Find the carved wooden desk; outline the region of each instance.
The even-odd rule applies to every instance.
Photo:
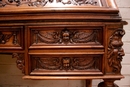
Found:
[[[13,58],[17,58],[17,66],[25,75],[22,79],[76,79],[87,80],[87,84],[86,87],[91,87],[91,79],[103,79],[104,81],[97,86],[100,87],[118,87],[114,83],[115,80],[119,80],[124,77],[120,74],[121,70],[121,63],[124,52],[122,48],[123,43],[121,39],[125,33],[122,26],[128,23],[122,21],[122,19],[119,15],[119,11],[114,1],[115,0],[0,0],[0,53],[12,53]]]

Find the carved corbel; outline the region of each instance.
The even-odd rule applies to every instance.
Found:
[[[126,55],[124,53],[124,51],[122,47],[123,45],[122,38],[125,33],[126,32],[122,29],[119,29],[117,30],[111,35],[108,48],[108,63],[111,68],[112,68],[112,72],[119,74],[121,70],[122,66],[121,67],[122,56]]]
[[[21,70],[24,75],[25,71],[25,67],[24,54],[22,53],[13,53],[12,56],[12,58],[16,58],[17,59],[16,62],[17,68]]]

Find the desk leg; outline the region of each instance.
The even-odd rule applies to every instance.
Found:
[[[92,87],[92,80],[86,80],[86,87]]]
[[[114,80],[104,80],[104,82],[99,83],[98,87],[120,87],[118,86],[114,83]]]

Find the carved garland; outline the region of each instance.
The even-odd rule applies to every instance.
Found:
[[[3,7],[7,5],[14,5],[19,6],[23,4],[27,4],[29,6],[34,6],[39,7],[40,6],[44,6],[48,3],[52,3],[55,1],[53,0],[0,0],[0,7]],[[68,1],[64,0],[66,1],[62,0],[56,0],[56,3],[61,3],[65,5],[66,4],[80,5],[87,5],[88,4],[93,5],[97,5],[97,1],[93,0],[66,0]]]
[[[11,34],[5,34],[1,32],[0,33],[0,44],[6,44],[13,35],[13,42],[11,42],[15,45],[18,44],[17,36],[17,32],[11,32]]]
[[[124,56],[124,51],[122,47],[123,43],[121,39],[122,39],[122,38],[125,33],[126,32],[122,29],[119,29],[115,31],[110,38],[110,40],[108,48],[108,63],[110,67],[112,67],[114,73],[120,73],[122,66],[121,67],[122,56]]]
[[[17,58],[16,62],[18,69],[20,69],[24,75],[25,71],[25,67],[24,54],[20,53],[13,53],[12,56],[12,58]]]
[[[35,41],[34,41],[36,44],[39,43],[54,44],[52,43],[65,44],[71,43],[69,44],[74,43],[85,43],[92,42],[97,43],[98,41],[97,42],[98,35],[98,31],[96,30],[94,30],[90,32],[81,31],[73,30],[64,29],[61,31],[47,32],[46,31],[42,33],[40,31],[36,31],[34,32],[35,34]]]
[[[36,57],[32,58],[35,59],[36,63],[36,64],[35,68],[38,69],[54,70],[75,70],[73,69],[81,70],[94,69],[98,69],[99,63],[100,62],[98,62],[100,58],[99,57],[101,56],[89,57],[89,55],[86,59],[86,57],[80,58],[82,57],[60,57],[62,58],[58,57],[46,57],[48,58],[44,57],[46,58],[42,57],[44,58],[40,57]]]

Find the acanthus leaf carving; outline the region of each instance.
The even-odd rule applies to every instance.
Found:
[[[59,0],[57,1],[64,3],[62,4],[67,4],[80,5],[90,4],[91,5],[97,5],[97,1],[91,0],[69,0],[65,2],[64,0]]]
[[[122,56],[124,56],[124,51],[122,47],[123,43],[121,39],[122,39],[122,38],[125,33],[126,32],[122,29],[119,29],[115,31],[110,38],[108,49],[108,63],[110,67],[112,67],[113,72],[112,70],[112,72],[116,73],[120,73],[122,66],[121,67]]]
[[[13,53],[12,56],[12,58],[16,58],[17,59],[16,62],[17,68],[21,70],[24,75],[25,71],[25,67],[24,54],[22,53]]]

